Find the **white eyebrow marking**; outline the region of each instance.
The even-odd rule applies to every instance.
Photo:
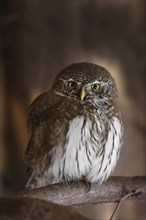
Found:
[[[98,83],[102,85],[105,85],[110,84],[111,80],[110,78],[107,82],[103,82],[98,80],[94,80],[96,81],[92,82],[93,84]],[[91,84],[90,82],[89,84]],[[88,84],[87,83],[87,85],[88,85]]]
[[[81,84],[83,82],[79,82],[74,79],[71,78],[67,79],[60,78],[58,79],[64,82],[71,81],[73,81],[77,83],[77,84]]]
[[[87,83],[86,86],[90,86],[92,84],[99,83],[97,84],[103,85],[103,86],[111,83],[111,79],[110,78],[107,82],[103,82],[103,81],[96,80],[92,82]],[[80,85],[85,81],[81,82],[77,81],[76,80],[71,78],[67,79],[59,78],[59,80],[63,81],[65,83],[69,81],[73,81],[77,83],[79,85]]]

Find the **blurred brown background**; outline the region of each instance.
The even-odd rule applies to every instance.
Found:
[[[23,154],[29,138],[26,124],[28,106],[37,95],[49,89],[52,82],[55,76],[62,68],[71,63],[85,61],[96,63],[105,67],[112,73],[116,80],[118,85],[121,103],[122,114],[125,127],[124,139],[124,143],[118,164],[113,174],[123,176],[145,175],[145,67],[145,55],[146,51],[145,32],[145,1],[136,0],[100,1],[91,0],[59,1],[24,0],[19,1],[9,0],[0,0],[0,28],[1,32],[0,51],[0,155],[0,195],[4,195],[13,194],[23,189],[24,185],[24,175]],[[145,210],[145,205],[137,202],[127,202],[126,200],[118,212],[117,219],[134,220],[140,220],[145,219],[146,215]],[[101,204],[96,206],[89,206],[85,208],[78,208],[79,211],[93,219],[109,219],[115,205],[111,204]]]

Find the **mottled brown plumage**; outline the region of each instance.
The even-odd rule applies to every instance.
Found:
[[[107,70],[97,65],[89,63],[77,63],[69,66],[64,69],[58,74],[50,91],[44,93],[37,97],[30,107],[30,110],[28,122],[31,133],[31,137],[26,152],[26,164],[29,170],[29,178],[26,187],[29,188],[33,188],[64,181],[75,181],[85,179],[89,182],[96,182],[101,183],[108,178],[115,166],[118,158],[121,145],[122,131],[121,121],[118,110],[118,97],[115,82]]]

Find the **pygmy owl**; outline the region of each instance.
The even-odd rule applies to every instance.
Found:
[[[106,69],[100,66],[87,62],[73,64],[63,69],[57,76],[50,90],[37,97],[31,105],[30,108],[28,123],[31,130],[31,135],[25,155],[26,162],[29,172],[29,177],[26,186],[28,188],[35,188],[56,183],[72,181],[84,180],[90,183],[94,182],[100,184],[108,178],[115,167],[118,159],[122,141],[122,124],[118,108],[118,97],[117,90],[114,79]]]

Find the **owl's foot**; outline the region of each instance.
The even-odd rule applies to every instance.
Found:
[[[91,182],[88,182],[84,176],[82,180],[83,182],[86,186],[86,193],[88,193],[91,189]]]
[[[90,182],[86,182],[86,188],[87,186],[86,191],[87,194],[91,189],[91,183]]]

